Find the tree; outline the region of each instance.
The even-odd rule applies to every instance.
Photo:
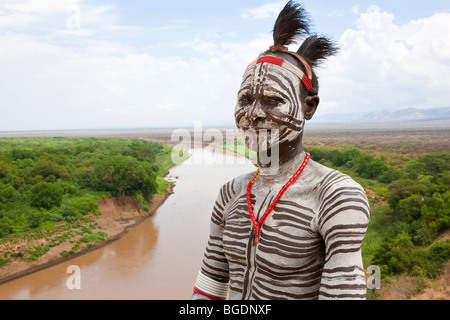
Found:
[[[94,170],[88,169],[78,169],[73,172],[72,177],[73,181],[81,188],[83,188],[96,189],[98,184],[98,179],[96,174]]]
[[[36,228],[39,227],[42,221],[42,215],[39,211],[35,210],[33,210],[28,213],[27,214],[27,222],[28,222],[30,227],[32,228]]]
[[[395,274],[407,271],[412,269],[413,263],[411,256],[414,245],[411,238],[407,232],[402,232],[393,239],[384,239],[378,249],[376,250],[372,259],[372,263],[381,267],[390,274]]]
[[[14,173],[14,169],[6,162],[4,161],[0,161],[0,179],[3,179],[8,177]]]
[[[13,148],[11,152],[13,159],[17,160],[20,159],[34,159],[35,155],[33,152],[34,151],[30,148]]]
[[[33,186],[30,191],[31,193],[30,202],[33,207],[40,208],[49,209],[56,206],[60,206],[60,204],[62,199],[63,191],[57,184],[45,182],[40,182]]]
[[[144,161],[149,162],[153,162],[155,158],[155,154],[154,149],[150,142],[144,141],[133,141],[127,153],[127,155],[128,155],[135,158],[139,161],[142,162]]]
[[[443,194],[438,193],[434,193],[432,197],[432,201],[428,204],[421,207],[421,213],[427,222],[429,223],[430,227],[434,229],[438,232],[446,228],[450,227],[450,191],[448,191]]]
[[[426,195],[428,191],[428,188],[422,184],[416,182],[416,180],[408,179],[401,179],[395,181],[388,186],[390,192],[387,198],[390,208],[394,209],[397,208],[400,201],[409,197],[414,194],[422,195]]]
[[[62,178],[66,180],[70,180],[70,176],[68,173],[66,168],[65,168],[49,157],[42,157],[35,161],[34,167],[32,173],[36,176],[40,175],[45,179],[52,175],[58,178]]]
[[[6,204],[15,200],[20,196],[19,192],[12,186],[11,185],[7,185],[5,186],[0,184],[0,202],[4,204]]]
[[[103,159],[97,163],[95,169],[99,182],[100,187],[112,192],[114,194],[123,196],[128,195],[134,195],[137,191],[141,191],[144,196],[148,197],[157,191],[156,176],[149,164],[143,163],[132,157],[128,156],[117,155]]]
[[[380,176],[389,169],[384,161],[375,158],[369,155],[363,155],[352,161],[352,162],[355,167],[355,170],[361,177],[369,179],[374,179]]]
[[[390,167],[383,173],[378,177],[378,181],[379,181],[382,183],[388,184],[400,178],[400,175],[394,168]]]
[[[347,166],[350,166],[349,163],[350,162],[354,159],[355,159],[359,158],[362,154],[360,150],[356,148],[352,147],[350,148],[346,148],[343,152],[343,157],[345,162]]]
[[[445,171],[450,171],[450,153],[430,153],[416,159],[412,161],[407,165],[405,169],[411,177],[416,177],[420,175],[430,175],[435,178],[439,178],[443,175]]]

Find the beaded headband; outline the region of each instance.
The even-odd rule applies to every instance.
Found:
[[[289,62],[280,58],[272,56],[264,56],[257,59],[249,64],[246,71],[258,64],[267,63],[274,64],[290,71],[298,76],[307,89],[309,94],[311,94],[313,89],[312,82],[312,71],[308,63],[299,55],[293,52],[288,51],[288,48],[283,46],[273,46],[269,49],[274,52],[279,51],[287,53],[292,55],[300,61],[305,67],[307,74]]]

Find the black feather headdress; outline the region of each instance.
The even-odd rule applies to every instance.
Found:
[[[289,1],[280,13],[276,21],[273,32],[274,46],[287,46],[291,44],[296,42],[296,38],[310,34],[309,33],[310,23],[307,12],[300,4],[296,4],[291,1]]]
[[[318,79],[314,72],[314,68],[331,56],[335,55],[339,50],[337,43],[325,36],[310,35],[310,20],[308,14],[304,8],[299,4],[289,1],[280,13],[276,21],[273,32],[274,45],[269,49],[272,51],[279,51],[288,53],[297,58],[302,65],[307,69],[311,70],[312,75],[311,79],[313,87],[309,95],[318,95]],[[301,38],[305,38],[297,52],[289,52],[287,46],[292,44]]]
[[[308,61],[312,67],[318,66],[318,65],[329,57],[335,55],[340,50],[336,43],[332,40],[324,36],[313,35],[307,38],[302,44],[297,53]]]

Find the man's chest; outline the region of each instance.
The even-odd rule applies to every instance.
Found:
[[[288,193],[278,202],[261,227],[260,243],[255,242],[255,230],[248,211],[246,195],[237,196],[228,208],[224,227],[223,240],[224,252],[231,266],[241,266],[247,268],[257,267],[270,273],[293,274],[299,274],[310,265],[314,264],[324,250],[322,237],[310,226],[315,216],[315,200],[294,190]],[[269,193],[264,196],[257,194],[251,198],[255,209],[255,217],[259,220],[270,206],[273,195]]]

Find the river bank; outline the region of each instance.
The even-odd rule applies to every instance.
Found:
[[[108,235],[105,240],[92,243],[86,243],[76,252],[67,256],[60,255],[61,253],[70,251],[78,241],[83,238],[83,234],[79,234],[62,242],[57,246],[51,248],[44,254],[31,261],[27,259],[18,258],[0,267],[0,285],[58,264],[63,263],[101,248],[110,244],[126,235],[130,229],[139,225],[149,218],[155,215],[156,212],[173,193],[174,184],[170,184],[164,194],[154,195],[152,200],[149,204],[150,210],[144,211],[134,197],[126,196],[109,198],[99,202],[99,206],[100,215],[89,214],[82,218],[81,230],[88,225],[96,227],[91,229],[89,234],[104,233]],[[25,238],[21,241],[17,241],[11,245],[23,251],[31,250],[35,247],[45,243],[48,239],[37,239],[31,241]],[[51,236],[56,237],[68,232],[66,228],[61,228],[60,232],[54,232]]]
[[[156,213],[135,227],[128,227],[128,232],[115,241],[73,259],[41,270],[1,285],[0,290],[0,300],[107,300],[111,299],[118,300],[138,299],[153,300],[170,300],[189,299],[201,264],[209,234],[211,212],[220,189],[224,183],[254,169],[253,165],[236,159],[232,153],[217,149],[213,153],[212,148],[189,150],[191,158],[171,168],[166,180],[176,183],[171,194],[158,209]],[[66,268],[74,264],[79,267],[81,278],[81,290],[70,290],[67,286],[67,280],[71,277]],[[109,209],[113,208],[111,202]]]
[[[86,243],[82,243],[76,252],[70,253],[74,246],[82,240],[86,233],[78,232],[73,237],[68,237],[56,246],[52,247],[45,253],[32,260],[19,256],[0,267],[0,285],[4,284],[28,275],[77,258],[109,245],[125,236],[131,228],[135,228],[148,219],[154,216],[158,210],[173,193],[175,183],[169,183],[163,193],[154,195],[152,200],[148,204],[150,209],[145,211],[135,198],[130,196],[112,197],[99,202],[98,207],[100,214],[88,214],[81,218],[77,230],[85,230],[89,228],[89,234],[107,234],[104,240]],[[25,235],[22,239],[14,239],[13,245],[6,242],[0,244],[0,252],[15,251],[28,252],[40,246],[47,246],[50,238],[62,237],[75,228],[66,222],[54,225],[41,233],[47,233],[46,237],[34,239]],[[213,145],[211,149],[212,154],[234,157],[242,156],[236,152],[224,149],[219,145]],[[168,167],[163,177],[166,179],[171,169],[182,163],[190,157],[187,147],[184,156],[178,164]]]

